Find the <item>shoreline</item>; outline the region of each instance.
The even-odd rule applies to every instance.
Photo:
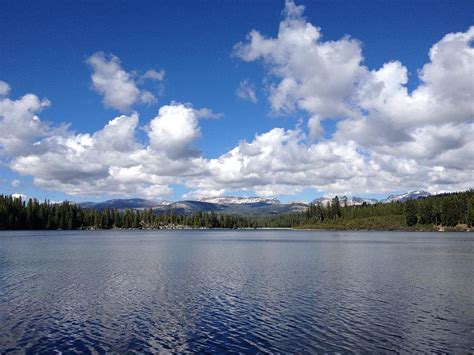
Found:
[[[345,229],[311,228],[296,228],[293,230],[312,231],[336,231],[340,232],[344,231],[357,232],[405,232],[412,233],[410,232],[441,233],[452,232],[461,233],[473,233],[474,229],[450,229],[452,228],[442,230],[438,229],[431,229],[433,230],[425,229]]]
[[[350,228],[303,228],[282,227],[240,228],[220,228],[198,227],[176,226],[175,227],[163,228],[106,228],[88,228],[66,229],[10,229],[0,230],[0,232],[5,232],[20,231],[24,232],[29,231],[55,231],[59,232],[70,231],[155,231],[159,230],[168,231],[182,231],[186,230],[191,231],[207,230],[224,231],[236,231],[240,230],[245,231],[253,230],[257,231],[260,230],[265,231],[277,230],[327,232],[331,231],[336,232],[419,232],[429,233],[433,232],[440,233],[450,232],[463,233],[474,233],[474,228],[445,227],[429,229],[425,228],[415,229],[410,228],[402,229],[394,229],[362,228],[358,229]]]

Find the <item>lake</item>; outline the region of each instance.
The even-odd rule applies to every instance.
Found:
[[[127,352],[293,352],[399,351],[404,352],[474,352],[474,235],[467,233],[337,232],[274,230],[244,230],[238,231],[198,230],[192,231],[64,231],[0,232],[0,352],[78,352],[82,353]]]

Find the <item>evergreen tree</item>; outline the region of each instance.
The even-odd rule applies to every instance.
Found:
[[[469,200],[468,207],[468,209],[467,216],[468,214],[467,223],[470,227],[473,227],[474,225],[474,197],[471,197]]]
[[[458,222],[459,213],[458,208],[458,204],[455,198],[456,197],[449,196],[448,198],[444,199],[441,208],[441,220],[443,225],[448,226],[454,226],[459,223]]]
[[[340,202],[338,196],[335,196],[332,200],[331,209],[332,217],[336,219],[340,217],[341,217],[341,207]]]
[[[310,205],[305,212],[265,216],[248,216],[230,215],[213,212],[199,212],[187,214],[174,212],[158,215],[151,209],[140,211],[128,210],[122,211],[107,209],[102,211],[83,209],[76,205],[66,201],[60,204],[50,204],[48,200],[41,203],[34,199],[26,201],[10,196],[0,195],[0,229],[59,229],[96,228],[139,228],[146,227],[159,228],[171,224],[175,226],[182,225],[193,227],[222,228],[291,227],[346,228],[354,229],[361,228],[387,228],[396,229],[406,226],[413,226],[419,223],[427,225],[441,223],[446,226],[455,226],[460,223],[472,226],[474,222],[474,189],[466,192],[432,196],[421,200],[411,200],[404,203],[398,202],[383,204],[352,206],[341,206],[337,197],[324,206],[320,204]]]
[[[417,222],[417,215],[416,204],[414,200],[408,200],[405,204],[405,212],[406,224],[409,226],[413,226],[418,223]]]
[[[433,209],[432,201],[429,199],[425,199],[427,200],[422,200],[419,204],[419,212],[420,216],[419,223],[422,224],[430,224],[432,223]]]

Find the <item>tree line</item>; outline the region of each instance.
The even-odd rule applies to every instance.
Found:
[[[341,202],[337,196],[324,206],[320,204],[310,206],[306,212],[305,220],[301,224],[306,227],[314,227],[360,229],[364,228],[373,229],[434,229],[438,227],[454,227],[458,225],[470,228],[474,225],[474,189],[463,192],[435,195],[416,200],[412,199],[404,202],[399,202],[368,204],[364,203],[357,206],[347,206],[344,201]]]
[[[186,215],[173,213],[165,214],[157,214],[151,209],[136,210],[130,209],[122,211],[115,209],[96,210],[82,208],[75,204],[67,201],[58,204],[47,201],[41,202],[35,199],[24,201],[19,197],[14,197],[10,195],[0,195],[0,230],[58,230],[90,229],[135,228],[168,228],[179,227],[206,228],[223,228],[260,227],[253,218],[236,215],[222,215],[214,213],[198,212]]]
[[[312,204],[303,212],[276,215],[256,216],[199,212],[191,214],[177,214],[172,212],[158,215],[151,209],[120,211],[116,209],[95,210],[82,208],[75,204],[67,201],[58,204],[47,201],[41,202],[35,199],[24,200],[8,195],[0,195],[0,229],[7,230],[29,229],[66,230],[78,229],[145,228],[265,228],[310,228],[333,229],[378,229],[382,230],[415,229],[422,227],[434,227],[438,226],[453,227],[460,224],[471,228],[474,223],[474,189],[463,192],[431,196],[422,199],[388,203],[366,204],[355,206],[348,206],[345,200],[340,200],[337,196],[325,204]]]

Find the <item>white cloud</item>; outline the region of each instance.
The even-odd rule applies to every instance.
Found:
[[[135,196],[162,197],[172,192],[170,184],[181,183],[194,190],[187,197],[207,195],[217,196],[229,191],[245,191],[266,196],[297,193],[308,187],[334,193],[345,193],[390,192],[395,188],[428,187],[432,189],[466,189],[470,178],[469,171],[448,166],[450,162],[458,162],[446,152],[452,151],[465,158],[472,148],[472,143],[457,143],[461,134],[458,127],[448,127],[437,134],[452,137],[453,149],[440,148],[441,154],[434,154],[438,164],[431,168],[418,164],[416,158],[400,157],[374,152],[368,153],[352,140],[320,140],[314,144],[300,128],[289,130],[277,128],[258,135],[250,142],[244,141],[224,155],[208,160],[200,157],[193,144],[200,135],[197,111],[189,105],[175,103],[162,107],[156,117],[150,122],[148,131],[149,143],[140,143],[135,136],[138,129],[138,114],[123,115],[111,120],[100,130],[92,134],[75,134],[69,131],[50,135],[30,145],[27,153],[20,153],[12,159],[10,166],[16,172],[34,177],[34,183],[43,188],[83,195],[113,194]],[[421,152],[434,149],[435,141],[428,141],[416,149]]]
[[[137,113],[119,116],[111,120],[100,130],[92,134],[76,134],[66,129],[59,130],[50,129],[44,137],[36,137],[34,126],[23,125],[19,136],[10,138],[23,143],[25,148],[21,150],[10,150],[10,168],[15,172],[33,177],[36,185],[43,188],[59,191],[74,195],[144,195],[150,197],[161,197],[172,192],[170,184],[179,182],[189,176],[204,175],[206,163],[199,155],[198,150],[193,147],[193,142],[200,134],[196,110],[189,105],[173,103],[161,108],[158,115],[150,122],[148,132],[149,142],[140,143],[136,136],[139,128],[139,118]],[[35,137],[35,141],[27,139],[31,134]],[[26,134],[30,130],[34,133]]]
[[[408,71],[400,62],[394,61],[384,64],[380,69],[371,71],[365,81],[354,94],[354,101],[368,114],[353,118],[348,118],[339,124],[336,138],[351,139],[367,149],[373,154],[385,155],[416,160],[418,166],[425,166],[431,168],[442,166],[456,169],[450,172],[459,176],[463,170],[472,172],[472,166],[462,162],[472,160],[472,136],[474,132],[474,68],[474,50],[470,44],[474,39],[474,26],[466,32],[447,34],[430,49],[430,61],[419,71],[420,85],[410,93],[406,86],[408,82]]]
[[[302,16],[304,7],[295,5],[292,1],[287,1],[285,6],[284,17],[280,25],[278,34],[276,38],[267,38],[256,30],[251,31],[246,42],[238,43],[235,47],[235,54],[246,62],[262,60],[272,81],[269,100],[273,109],[277,112],[290,112],[296,109],[301,109],[322,117],[351,114],[352,110],[348,100],[361,77],[365,75],[366,69],[360,65],[363,59],[359,42],[348,37],[343,38],[337,41],[321,41],[321,29],[314,26],[306,21]]]
[[[193,156],[197,156],[199,153],[197,149],[191,146],[191,143],[199,137],[201,133],[198,124],[196,113],[193,108],[178,104],[174,104],[161,107],[157,116],[150,122],[149,127],[148,135],[150,142],[150,148],[165,152],[166,155],[172,158],[177,158]]]
[[[310,137],[314,139],[320,138],[324,135],[324,130],[321,124],[321,118],[317,116],[313,116],[308,119],[308,129]]]
[[[205,107],[200,109],[195,109],[194,112],[197,118],[200,119],[219,119],[223,117],[224,115],[221,113],[217,113],[215,112],[211,109]]]
[[[382,177],[377,172],[377,166],[374,162],[360,154],[353,143],[339,144],[335,142],[323,141],[312,145],[301,130],[286,130],[279,128],[275,128],[267,132],[256,136],[254,140],[250,142],[243,141],[236,147],[220,157],[209,161],[210,178],[189,180],[188,185],[202,191],[242,190],[253,189],[260,195],[293,194],[300,192],[307,187],[326,190],[329,185],[332,191],[367,191],[369,183],[381,190],[385,190],[381,182],[377,182],[377,178]],[[359,183],[364,180],[364,184]]]
[[[106,148],[118,151],[128,152],[137,147],[134,136],[136,127],[137,127],[139,118],[138,114],[134,113],[129,116],[122,115],[108,122],[108,124],[99,132],[95,133],[94,138],[99,143],[99,147]]]
[[[17,179],[13,179],[11,182],[11,186],[14,187],[19,187],[21,184],[19,180]]]
[[[145,74],[141,77],[144,79],[148,79],[158,81],[163,81],[165,77],[165,70],[163,70],[163,69],[158,72],[158,71],[152,69],[145,72]]]
[[[27,94],[16,100],[13,100],[7,97],[0,97],[0,151],[9,156],[13,156],[26,152],[31,149],[32,144],[38,139],[47,135],[50,130],[49,125],[41,121],[37,115],[46,107],[50,105],[49,99],[40,99],[35,95],[31,94]],[[7,89],[4,93],[8,93]]]
[[[103,95],[103,101],[106,107],[114,108],[122,112],[128,112],[135,103],[144,103],[149,104],[157,101],[155,96],[149,91],[139,89],[138,84],[134,79],[132,74],[125,71],[121,66],[119,58],[113,55],[108,56],[101,52],[97,52],[87,59],[87,63],[91,66],[93,72],[91,76],[93,88],[100,94]],[[162,81],[165,74],[164,70],[158,72],[154,70],[148,70],[141,78]]]
[[[257,103],[258,100],[257,97],[255,86],[247,80],[242,80],[239,85],[239,86],[236,91],[236,94],[240,99],[249,101],[253,103]]]
[[[464,190],[473,187],[474,166],[470,164],[474,150],[474,98],[473,75],[474,51],[474,26],[465,32],[448,34],[433,45],[429,53],[429,61],[419,71],[420,84],[412,90],[408,90],[409,71],[400,61],[392,60],[371,71],[364,66],[360,42],[347,37],[334,41],[322,41],[320,29],[303,18],[303,7],[287,1],[278,34],[275,38],[268,38],[256,31],[251,32],[247,41],[236,45],[236,54],[245,61],[262,60],[270,83],[269,100],[274,111],[282,113],[295,112],[308,118],[305,124],[297,123],[295,129],[276,128],[256,134],[253,140],[243,140],[224,154],[206,160],[195,146],[201,134],[200,118],[217,118],[221,115],[207,108],[195,109],[189,104],[172,103],[161,107],[156,115],[146,126],[146,137],[139,136],[139,116],[134,112],[114,118],[96,133],[77,134],[65,127],[57,128],[41,121],[38,115],[50,102],[29,93],[15,100],[8,97],[9,85],[0,96],[0,151],[13,171],[33,177],[37,186],[73,194],[113,194],[135,196],[161,197],[172,192],[171,184],[183,184],[192,190],[187,196],[221,196],[230,191],[269,196],[281,194],[296,194],[308,188],[331,194],[340,193],[380,193],[416,188],[432,191],[449,190]],[[97,84],[109,105],[125,111],[146,97],[146,91],[139,89],[132,76],[122,69],[117,58],[97,54],[92,57],[96,62]],[[334,133],[329,138],[323,130],[324,120],[338,118]],[[118,88],[123,85],[130,95],[124,98]],[[160,75],[152,74],[158,82]]]
[[[157,102],[157,100],[155,96],[149,91],[145,90],[142,90],[140,94],[139,101],[140,102],[146,104],[152,104]]]
[[[412,186],[438,189],[444,184],[464,188],[472,187],[473,167],[465,162],[472,160],[474,124],[474,68],[473,27],[462,33],[450,33],[434,44],[429,53],[430,61],[419,71],[420,85],[411,92],[407,90],[408,78],[408,69],[396,60],[386,63],[379,69],[370,71],[364,64],[360,42],[347,37],[334,41],[322,41],[321,29],[306,21],[303,15],[304,7],[295,5],[292,1],[287,1],[277,37],[269,39],[256,30],[251,31],[246,41],[236,45],[235,54],[246,62],[261,60],[266,68],[267,80],[271,82],[269,98],[273,111],[287,113],[297,110],[305,112],[309,117],[307,125],[310,138],[322,139],[323,134],[322,121],[336,117],[340,120],[335,133],[330,140],[307,146],[307,151],[300,154],[308,154],[330,143],[353,148],[353,152],[346,152],[354,158],[363,157],[367,166],[366,172],[362,174],[355,169],[346,177],[341,169],[340,182],[335,183],[336,176],[317,187],[326,191],[357,190],[371,186],[372,191],[385,191],[383,186],[377,187],[377,181],[383,181],[393,191]],[[295,174],[309,175],[297,168],[290,158],[285,161]],[[234,156],[234,169],[243,169],[236,161],[245,161],[239,148],[239,160]],[[273,168],[254,161],[251,166],[263,166],[262,170],[276,172]],[[328,150],[325,155],[331,156],[334,163],[340,159]],[[439,178],[444,174],[449,174],[451,179]],[[355,167],[351,162],[347,162],[347,167]],[[310,167],[318,166],[315,161]],[[232,155],[227,158],[229,164]]]
[[[132,105],[140,99],[140,91],[137,87],[131,75],[122,69],[119,58],[111,55],[109,60],[104,53],[99,52],[88,58],[87,63],[93,68],[93,73],[91,76],[93,86],[96,91],[103,95],[104,104],[108,107],[116,108],[121,111],[128,111]]]
[[[9,84],[3,81],[0,81],[0,96],[7,96],[9,93],[11,88],[10,88]]]

